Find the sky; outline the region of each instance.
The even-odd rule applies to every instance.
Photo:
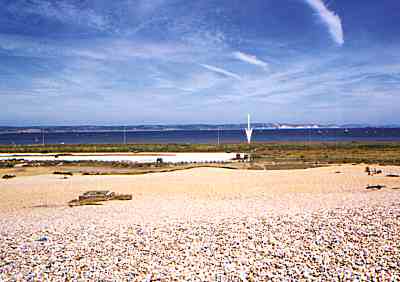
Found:
[[[254,121],[265,122],[337,124],[358,123],[379,125],[400,123],[400,1],[396,0],[204,0],[200,1],[176,0],[0,0],[0,126],[59,125],[185,124],[190,123],[234,123],[246,121],[247,113],[251,113]]]

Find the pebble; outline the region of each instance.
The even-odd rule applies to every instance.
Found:
[[[400,203],[394,201],[380,205],[367,204],[360,207],[325,208],[286,215],[258,211],[243,214],[241,210],[219,215],[218,219],[210,215],[210,210],[206,209],[190,218],[172,217],[168,213],[156,219],[150,218],[139,221],[140,216],[133,216],[136,208],[130,207],[122,211],[120,206],[107,206],[76,209],[57,210],[52,216],[48,214],[40,219],[21,216],[0,220],[2,228],[0,232],[0,281],[63,281],[67,280],[78,281],[254,281],[329,281],[333,280],[366,281],[397,281],[400,277]]]

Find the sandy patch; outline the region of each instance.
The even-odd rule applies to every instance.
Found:
[[[232,170],[213,168],[199,168],[181,171],[130,176],[88,176],[76,175],[63,180],[63,176],[48,174],[42,175],[18,177],[7,180],[0,179],[0,211],[4,212],[40,206],[64,206],[70,200],[75,198],[81,193],[88,190],[110,190],[122,193],[132,193],[135,198],[150,196],[187,196],[191,198],[202,198],[251,197],[255,196],[272,197],[278,197],[285,194],[303,194],[356,193],[369,193],[365,189],[366,185],[382,184],[387,186],[386,190],[400,186],[400,179],[385,177],[385,174],[394,173],[400,173],[400,167],[381,167],[383,174],[374,176],[369,176],[364,172],[365,166],[342,165],[338,166],[300,170],[257,171],[245,170]]]

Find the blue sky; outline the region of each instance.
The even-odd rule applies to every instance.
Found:
[[[198,1],[176,0],[73,0],[55,1],[33,0],[0,0],[0,125],[142,124],[161,123],[217,123],[240,122],[246,119],[246,113],[250,111],[256,121],[264,122],[319,123],[356,123],[385,124],[400,123],[399,107],[400,99],[400,2],[396,0],[247,0],[206,0]]]

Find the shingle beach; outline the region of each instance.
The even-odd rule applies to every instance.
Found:
[[[0,182],[0,209],[2,213],[0,221],[0,281],[246,281],[398,281],[400,277],[400,223],[399,180],[380,176],[366,176],[362,166],[349,166],[287,171],[231,171],[205,168],[170,173],[138,176],[76,176],[64,181],[51,174],[18,178]],[[67,207],[65,199],[71,199],[86,189],[106,187],[118,192],[131,192],[134,197],[132,201],[107,203],[101,206]],[[382,183],[387,187],[379,191],[366,191],[365,185]],[[383,168],[390,173],[399,172],[400,167]]]

